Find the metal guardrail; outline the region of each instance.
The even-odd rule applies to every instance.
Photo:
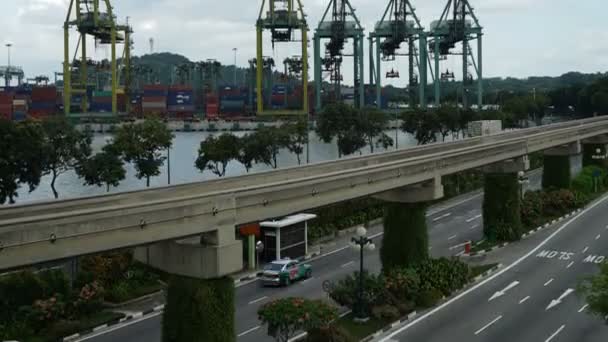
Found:
[[[249,222],[278,216],[422,182],[453,173],[474,168],[602,134],[608,134],[608,118],[593,118],[447,143],[440,143],[396,151],[265,172],[224,179],[109,195],[44,203],[21,205],[0,209],[0,269],[118,248],[132,246],[185,237]]]

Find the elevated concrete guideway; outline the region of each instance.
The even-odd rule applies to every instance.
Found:
[[[345,159],[218,180],[110,195],[0,208],[0,270],[85,254],[182,238],[220,230],[234,229],[236,225],[285,215],[354,198],[380,193],[414,184],[437,180],[442,176],[526,155],[535,152],[608,133],[608,118],[599,117],[448,143],[441,143],[379,154]]]

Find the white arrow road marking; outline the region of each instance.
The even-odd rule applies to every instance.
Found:
[[[528,296],[524,298],[519,301],[519,304],[521,304],[528,300],[530,297],[531,296]]]
[[[584,311],[588,306],[588,304],[586,304],[582,306],[578,311],[580,313]]]
[[[502,314],[495,319],[480,329],[475,332],[474,334],[477,335],[502,318]]]
[[[445,214],[440,216],[433,219],[433,222],[435,222],[447,217],[451,216],[453,214],[451,213],[447,213]]]
[[[556,300],[552,300],[548,306],[547,305],[546,311],[562,303],[562,300],[572,293],[573,291],[574,293],[574,289],[569,288],[557,299]]]
[[[555,337],[564,329],[565,325],[562,325],[558,330],[553,333],[550,337],[545,340],[545,342],[549,342]]]
[[[489,302],[504,295],[509,290],[515,287],[520,284],[518,281],[513,281],[513,282],[503,289],[503,290],[495,292],[493,296],[489,298],[488,302]]]
[[[477,215],[471,218],[466,220],[467,223],[469,223],[473,221],[482,217],[481,213],[480,215]]]

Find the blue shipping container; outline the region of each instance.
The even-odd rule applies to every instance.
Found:
[[[55,109],[56,107],[56,103],[54,102],[32,102],[29,107],[34,110],[46,110]]]
[[[143,94],[147,97],[162,97],[167,96],[167,91],[163,90],[144,90]]]
[[[12,115],[13,120],[16,121],[22,121],[26,120],[27,116],[25,112],[22,112],[14,111]]]
[[[193,91],[178,91],[174,92],[170,91],[167,98],[167,103],[169,106],[178,105],[193,105],[194,103]]]

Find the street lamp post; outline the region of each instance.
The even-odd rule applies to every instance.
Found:
[[[522,200],[523,200],[525,196],[524,185],[530,183],[528,176],[527,178],[524,171],[520,171],[519,173],[518,171],[518,183],[520,186],[520,195]]]
[[[236,85],[237,83],[237,48],[233,48],[234,56],[234,80],[233,78],[234,83],[232,84]]]
[[[6,43],[5,45],[7,48],[8,63],[5,78],[5,82],[7,87],[10,86],[10,80],[11,76],[10,72],[11,66],[11,51],[12,43]]]
[[[362,225],[356,229],[356,236],[351,239],[354,250],[360,252],[359,286],[357,296],[357,301],[354,310],[354,318],[356,322],[365,322],[369,320],[366,310],[363,296],[364,286],[363,280],[364,262],[364,250],[372,251],[375,249],[375,245],[371,239],[366,236],[367,231]]]

